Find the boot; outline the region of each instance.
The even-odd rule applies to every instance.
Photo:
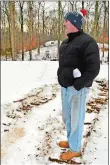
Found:
[[[60,141],[58,144],[59,147],[64,148],[69,148],[69,144],[68,141]]]
[[[60,157],[60,159],[65,160],[70,160],[75,157],[80,157],[81,156],[81,152],[73,152],[69,150],[69,151],[66,152],[61,154]]]

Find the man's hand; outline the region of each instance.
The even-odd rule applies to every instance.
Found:
[[[76,78],[81,77],[81,73],[79,69],[77,68],[73,70],[73,77]]]

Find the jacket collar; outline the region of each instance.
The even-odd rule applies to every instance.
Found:
[[[68,38],[68,42],[71,41],[78,36],[80,36],[83,32],[83,30],[80,30],[80,31],[67,34]]]

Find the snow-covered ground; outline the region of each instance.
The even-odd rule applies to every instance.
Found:
[[[99,117],[98,116],[99,121],[96,122],[95,128],[95,132],[92,132],[92,134],[87,145],[85,152],[84,159],[86,164],[89,165],[87,164],[94,165],[108,165],[108,141],[107,143],[108,139],[108,105],[107,107],[106,105],[104,110],[100,112]]]
[[[46,61],[38,62],[40,61],[24,62],[9,62],[11,61],[3,62],[5,61],[1,62],[1,87],[2,85],[1,92],[1,96],[2,94],[1,101],[3,103],[7,103],[14,100],[15,99],[19,99],[19,97],[21,98],[24,94],[29,92],[32,89],[40,86],[44,84],[50,83],[57,82],[57,74],[58,62],[54,62],[52,61],[50,62]],[[7,94],[8,92],[8,96]]]
[[[58,165],[58,163],[48,161],[48,159],[52,154],[58,156],[62,150],[58,148],[56,142],[60,140],[66,138],[66,134],[65,127],[62,121],[61,102],[60,91],[60,87],[57,83],[57,75],[58,61],[46,61],[20,62],[6,62],[2,61],[1,64],[1,124],[1,131],[2,135],[1,142],[1,161],[2,165],[37,165]],[[108,64],[103,64],[105,65],[101,65],[101,69],[100,73],[97,78],[98,83],[95,81],[87,99],[87,109],[85,121],[84,132],[82,144],[83,153],[84,155],[82,160],[77,160],[87,165],[90,164],[95,165],[101,164],[108,165],[107,161],[108,149],[108,123],[107,125],[108,119],[107,112],[108,114],[108,108],[107,104],[98,104],[98,101],[106,97],[107,93],[103,92],[102,88],[98,82],[99,82],[102,81],[106,84],[108,79]],[[92,136],[87,136],[92,129],[94,130],[91,135]],[[96,109],[101,109],[101,111],[98,115]],[[97,105],[94,106],[95,100]],[[92,113],[88,112],[93,109]],[[104,160],[102,157],[103,154]]]

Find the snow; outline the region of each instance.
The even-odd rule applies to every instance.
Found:
[[[48,157],[53,154],[59,157],[61,149],[57,147],[57,142],[62,139],[66,139],[66,134],[65,127],[62,121],[61,102],[60,87],[57,83],[57,75],[58,61],[43,61],[21,62],[6,62],[2,61],[1,64],[1,125],[2,123],[1,130],[2,135],[1,137],[2,161],[2,165],[31,165],[58,165],[58,163],[48,161]],[[85,122],[89,122],[92,123],[91,128],[88,124],[84,126],[84,136],[86,135],[89,129],[92,129],[92,126],[94,126],[94,119],[98,117],[99,121],[97,121],[95,128],[96,132],[91,135],[84,154],[83,160],[87,165],[91,163],[91,156],[92,158],[92,164],[101,164],[107,165],[107,143],[108,145],[107,136],[108,125],[107,122],[107,116],[108,106],[101,106],[102,110],[100,114],[94,113],[86,113],[86,117]],[[100,90],[98,83],[94,82],[93,86],[90,90],[87,100],[87,102],[95,98],[99,97]],[[96,80],[101,80],[108,81],[108,66],[109,65],[105,64],[101,66],[101,71]],[[20,109],[24,106],[31,105],[32,102],[36,103],[36,99],[40,102],[40,106],[34,106],[28,111],[24,111]],[[17,116],[14,119],[7,117],[7,114],[12,114]],[[12,103],[18,99],[22,99],[25,98],[25,101]],[[86,139],[85,136],[82,141],[82,147]],[[7,124],[11,123],[11,125],[6,127],[3,123]],[[9,129],[9,132],[4,132],[4,129]],[[98,155],[104,155],[104,158],[102,158]],[[104,145],[100,145],[102,141]],[[22,111],[17,111],[17,109],[20,110]],[[101,152],[104,150],[104,153]],[[97,148],[97,150],[94,149]],[[65,163],[62,164],[65,165]]]
[[[96,79],[104,79],[108,80],[108,69],[109,69],[108,65],[104,64],[102,65],[101,66],[99,74]]]
[[[58,42],[59,41],[49,41],[44,44],[44,45],[48,47],[49,46],[54,46],[52,45],[57,46]]]
[[[101,43],[97,43],[99,47],[99,48],[103,48],[103,44]],[[104,43],[104,48],[109,48],[109,45]]]
[[[98,120],[95,127],[96,131],[97,132],[93,132],[91,136],[87,145],[84,157],[85,161],[86,159],[85,163],[87,164],[94,165],[108,165],[108,106],[106,106],[104,110],[100,112],[99,117],[98,116],[99,122]]]
[[[104,58],[103,56],[103,52],[101,50],[100,53],[100,59],[103,65],[105,62],[105,65],[108,61],[108,51],[105,51],[104,54]]]
[[[56,76],[58,66],[58,62],[54,62],[52,61],[49,63],[48,61],[44,61],[40,62],[39,61],[25,62],[12,62],[6,61],[8,62],[1,62],[1,97],[1,103],[7,103],[20,98],[26,93],[27,93],[32,89],[36,87],[38,87],[44,84],[56,82],[57,80],[57,74]],[[8,96],[7,94],[8,92]]]

